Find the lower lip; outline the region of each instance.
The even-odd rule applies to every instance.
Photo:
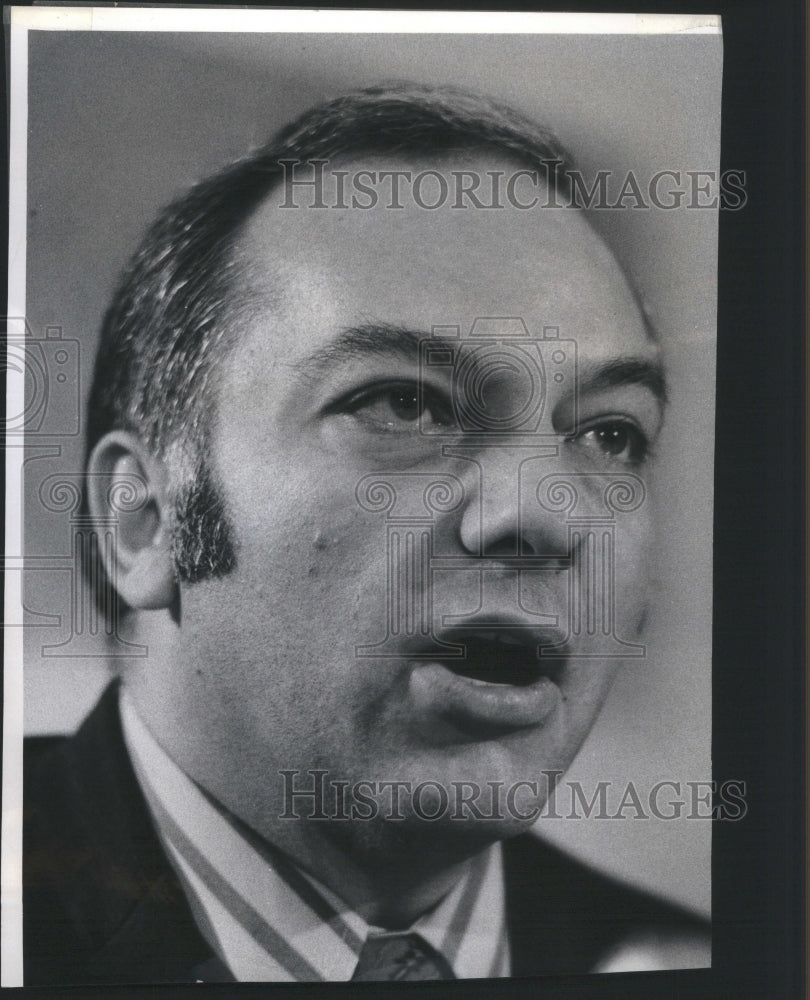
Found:
[[[521,686],[488,683],[456,674],[438,662],[413,661],[410,679],[410,694],[419,709],[448,718],[464,727],[514,729],[537,726],[546,721],[561,702],[560,688],[549,677],[541,677],[531,685]]]

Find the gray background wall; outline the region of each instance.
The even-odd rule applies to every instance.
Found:
[[[263,139],[281,123],[313,103],[348,88],[394,78],[465,85],[509,101],[550,125],[585,170],[635,171],[642,179],[661,169],[717,169],[722,44],[718,36],[245,35],[31,32],[29,61],[29,200],[27,316],[36,336],[54,324],[81,343],[80,399],[86,390],[99,321],[116,275],[155,211],[178,191]],[[707,780],[711,774],[711,541],[717,212],[649,210],[603,211],[598,219],[638,286],[663,336],[674,401],[660,445],[660,471],[653,488],[659,522],[655,615],[646,638],[649,655],[626,668],[600,721],[569,775],[592,787],[597,779],[649,789],[656,780]],[[708,910],[710,838],[708,822],[655,820],[600,822],[546,820],[539,831],[586,858],[696,909]],[[25,607],[60,618],[46,627],[32,618],[25,634],[25,719],[27,732],[69,731],[79,722],[107,678],[101,657],[70,659],[42,656],[42,645],[60,642],[68,636],[69,576],[62,571],[27,574]],[[80,440],[62,438],[60,456],[27,461],[25,543],[27,556],[67,553],[68,518],[45,511],[35,496],[38,483],[50,472],[80,470]]]

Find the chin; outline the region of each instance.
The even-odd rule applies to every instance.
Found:
[[[411,812],[399,820],[378,817],[371,821],[354,821],[340,824],[334,821],[329,824],[330,833],[334,841],[341,844],[350,856],[359,860],[370,870],[378,870],[390,877],[398,865],[415,866],[424,874],[431,870],[442,871],[471,857],[493,844],[529,832],[534,822],[510,816],[504,811],[502,819],[480,818],[468,815],[462,818],[454,818],[449,814],[429,821]]]

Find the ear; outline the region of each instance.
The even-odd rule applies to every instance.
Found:
[[[98,522],[114,519],[117,525],[117,543],[114,550],[100,547],[105,570],[123,599],[133,608],[151,610],[173,607],[178,597],[172,556],[167,477],[164,463],[153,455],[133,434],[123,431],[113,431],[104,436],[95,446],[88,461],[86,482],[89,509],[93,519]]]

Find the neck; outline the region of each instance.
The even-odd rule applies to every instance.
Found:
[[[390,838],[383,835],[377,843],[358,845],[356,837],[347,838],[352,831],[344,831],[338,836],[324,836],[323,829],[307,832],[278,846],[300,867],[308,871],[360,915],[367,923],[390,930],[400,930],[408,927],[437,904],[467,872],[472,861],[470,856],[459,858],[457,849],[452,856],[438,849],[438,844],[411,843],[403,830],[397,837],[399,844],[383,843]]]

